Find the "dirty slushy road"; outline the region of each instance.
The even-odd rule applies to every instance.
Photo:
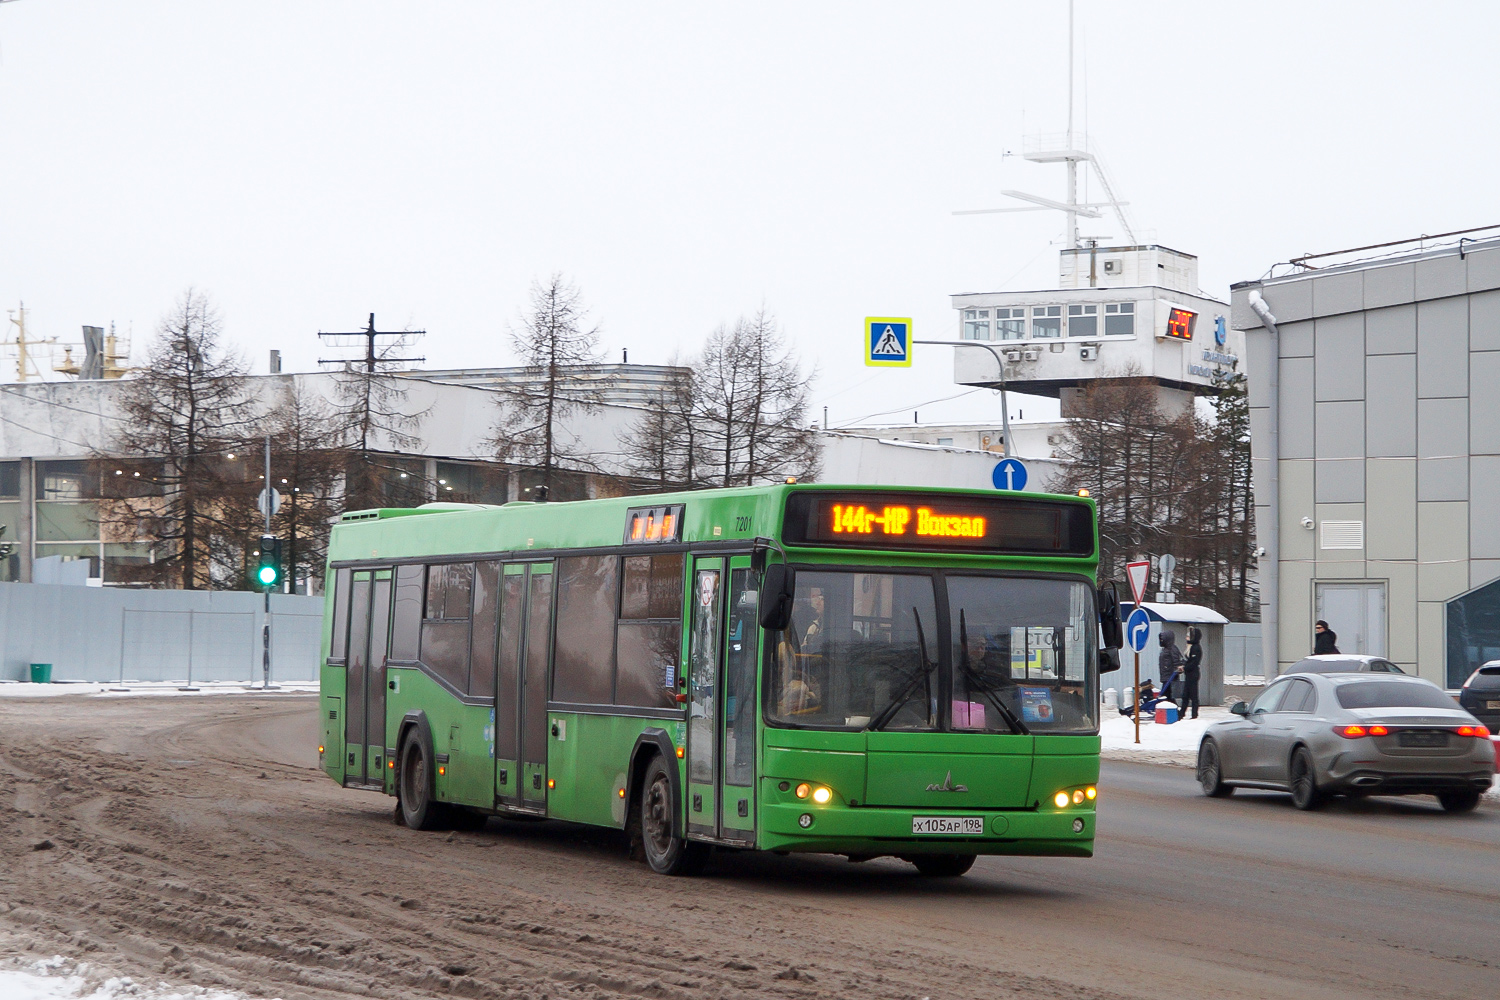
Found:
[[[628,860],[621,834],[567,826],[493,820],[481,832],[419,833],[392,825],[392,799],[339,789],[316,770],[316,700],[293,694],[246,697],[0,700],[0,956],[65,954],[126,975],[285,997],[836,997],[913,998],[1074,997],[1450,997],[1491,992],[1500,959],[1500,813],[1488,802],[1473,816],[1443,816],[1430,799],[1336,804],[1317,814],[1297,814],[1282,796],[1241,793],[1226,802],[1200,798],[1188,769],[1105,763],[1098,856],[1092,860],[983,858],[963,880],[927,880],[894,859],[852,865],[840,858],[720,857],[702,879],[665,879]]]

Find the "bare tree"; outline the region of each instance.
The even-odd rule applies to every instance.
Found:
[[[332,526],[345,506],[346,472],[350,463],[350,450],[340,444],[337,418],[329,405],[316,393],[308,390],[296,376],[287,378],[278,401],[263,429],[271,436],[273,485],[283,496],[280,508],[272,523],[272,531],[284,540],[285,578],[294,589],[298,579],[321,575]]]
[[[1107,375],[1080,392],[1057,456],[1065,466],[1053,488],[1064,493],[1087,487],[1098,505],[1100,526],[1100,578],[1123,579],[1125,562],[1138,557],[1171,553],[1178,559],[1178,588],[1186,599],[1211,606],[1234,620],[1252,620],[1253,608],[1253,501],[1249,495],[1248,410],[1238,399],[1243,395],[1242,380],[1231,380],[1215,403],[1217,420],[1202,420],[1192,410],[1173,416],[1160,411],[1156,386],[1134,368]]]
[[[251,503],[260,483],[246,475],[242,452],[255,427],[242,358],[221,343],[222,322],[207,296],[189,288],[159,324],[145,364],[125,385],[121,399],[121,422],[117,432],[100,453],[134,457],[105,476],[101,514],[106,533],[119,538],[146,538],[156,543],[155,558],[140,574],[149,582],[175,581],[182,589],[199,589],[222,576],[224,553],[244,544],[235,513]]]
[[[809,480],[817,475],[819,459],[815,437],[806,425],[806,403],[814,374],[806,374],[772,318],[763,309],[751,318],[742,318],[732,327],[721,326],[710,336],[699,359],[693,364],[697,394],[695,414],[708,466],[702,478],[720,486],[747,485],[793,476]]]
[[[682,373],[647,403],[646,412],[619,438],[620,450],[626,456],[628,473],[638,486],[660,490],[692,488],[700,484],[699,475],[705,464],[697,423],[697,382],[693,366],[697,359],[686,362],[675,354],[667,363]]]
[[[542,485],[550,491],[559,477],[560,460],[573,465],[593,465],[589,457],[578,452],[558,434],[560,420],[575,411],[592,409],[599,406],[600,392],[576,377],[578,367],[600,363],[599,327],[587,325],[587,313],[579,289],[556,272],[546,282],[533,281],[530,307],[510,336],[511,344],[522,361],[520,378],[499,387],[499,414],[493,429],[492,445],[500,461],[536,467]]]

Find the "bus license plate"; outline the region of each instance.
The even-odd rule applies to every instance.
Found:
[[[984,818],[979,816],[944,817],[926,817],[914,816],[912,820],[912,833],[918,835],[982,835],[984,831]]]
[[[1490,700],[1485,703],[1489,710],[1500,710],[1500,700]]]

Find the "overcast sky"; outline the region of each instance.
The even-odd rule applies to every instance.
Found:
[[[918,337],[956,334],[950,293],[1054,287],[1062,217],[1049,213],[955,218],[953,210],[1001,206],[1003,187],[1063,198],[1064,171],[1011,158],[1025,135],[1066,125],[1066,0],[933,4],[830,3],[690,4],[19,0],[0,4],[0,307],[26,301],[32,334],[77,342],[82,323],[132,330],[138,355],[171,301],[190,285],[209,293],[257,373],[277,347],[288,370],[312,370],[321,350],[316,331],[358,329],[372,310],[381,329],[426,328],[420,350],[434,367],[512,364],[506,340],[534,278],[561,270],[581,287],[610,358],[655,363],[694,349],[714,327],[765,305],[818,376],[812,419],[828,405],[834,426],[885,410],[906,421],[918,404],[953,394],[950,348],[919,349],[913,371],[865,369],[859,340],[864,315],[913,315]],[[1297,254],[1500,222],[1495,202],[1497,76],[1491,67],[1500,9],[1491,3],[1077,2],[1077,124],[1088,127],[1141,238],[1199,255],[1201,287],[1213,297]],[[997,418],[998,400],[982,391],[922,407],[921,420]],[[1108,219],[1086,225],[1084,233],[1123,238]],[[1048,413],[1047,402],[1017,400],[1028,419]]]

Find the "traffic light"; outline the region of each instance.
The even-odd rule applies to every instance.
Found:
[[[258,563],[254,581],[265,588],[275,588],[281,581],[281,540],[274,535],[261,535]]]

